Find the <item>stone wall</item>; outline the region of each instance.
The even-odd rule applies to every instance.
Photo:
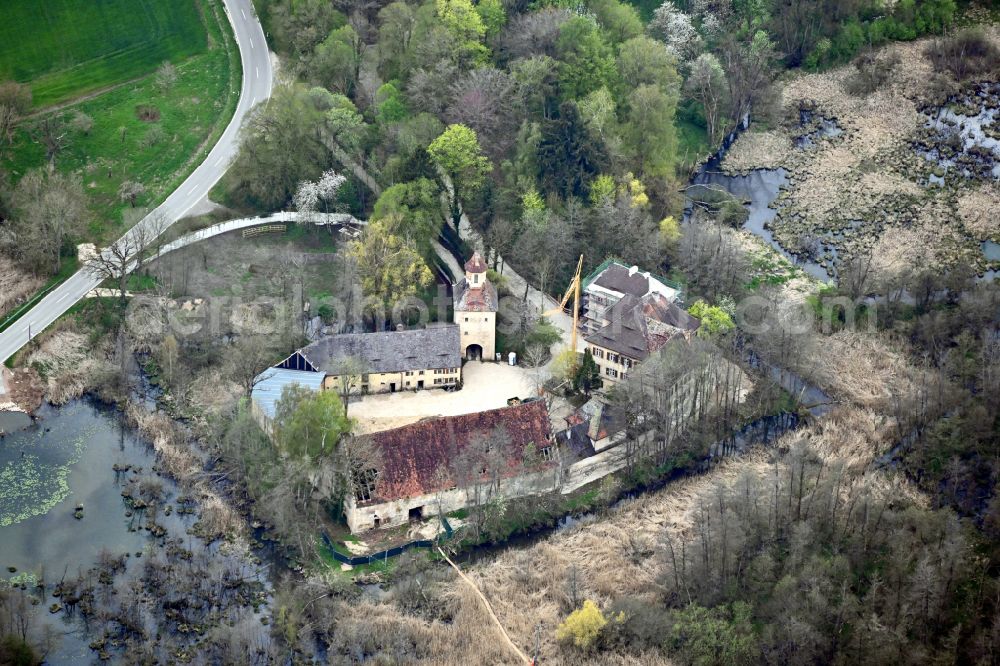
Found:
[[[501,481],[499,494],[505,498],[510,499],[556,492],[567,494],[624,468],[627,463],[626,450],[624,446],[617,445],[562,469],[557,465],[544,471],[526,474]],[[389,527],[405,524],[410,518],[410,510],[422,508],[421,518],[426,519],[436,515],[440,512],[445,514],[472,506],[473,493],[457,488],[451,490],[361,506],[351,497],[345,503],[346,518],[351,531],[355,533],[374,528],[377,517],[379,527]],[[654,434],[650,432],[639,437],[642,443],[646,442]]]
[[[353,533],[374,528],[377,518],[379,527],[390,527],[405,524],[410,520],[410,511],[422,508],[421,518],[425,519],[435,516],[440,512],[445,514],[472,506],[474,491],[456,488],[450,490],[399,499],[394,501],[359,506],[352,496],[345,503],[345,513],[348,525]],[[542,494],[554,491],[559,473],[557,467],[539,472],[529,473],[500,481],[499,495],[507,499]]]
[[[461,346],[462,356],[467,358],[467,350],[470,345],[477,344],[482,348],[482,360],[494,361],[496,348],[495,341],[496,319],[496,313],[490,312],[455,312],[455,319],[460,328]]]

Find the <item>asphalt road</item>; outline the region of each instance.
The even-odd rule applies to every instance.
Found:
[[[268,48],[262,27],[253,10],[251,0],[224,0],[224,4],[239,47],[243,72],[241,89],[237,110],[222,136],[201,165],[158,207],[126,234],[121,244],[134,237],[135,229],[141,227],[148,231],[158,229],[160,233],[183,216],[205,197],[223,175],[238,149],[239,130],[250,109],[271,97],[273,75]],[[9,328],[0,333],[0,362],[9,358],[80,300],[102,281],[85,268],[80,270],[52,291]]]

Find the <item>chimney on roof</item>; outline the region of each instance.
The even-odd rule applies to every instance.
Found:
[[[598,403],[591,417],[588,429],[588,435],[592,441],[597,441],[600,432],[600,428],[604,406],[603,403]]]
[[[634,275],[639,271],[638,266],[633,265],[629,268],[629,272],[628,273],[630,277]]]

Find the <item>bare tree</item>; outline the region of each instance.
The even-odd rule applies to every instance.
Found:
[[[505,154],[515,140],[523,111],[523,103],[517,81],[504,71],[490,67],[474,69],[450,86],[452,101],[445,111],[448,122],[463,124],[473,129],[490,156],[496,159]]]
[[[111,281],[116,285],[122,317],[125,315],[127,302],[127,289],[129,274],[141,270],[146,253],[155,246],[158,238],[167,225],[166,218],[156,210],[144,218],[123,236],[102,251],[97,256],[90,260],[85,268],[92,276],[102,281]]]
[[[348,412],[350,394],[360,391],[363,377],[368,371],[367,365],[363,359],[356,357],[350,356],[337,360],[330,374],[337,377],[337,389],[343,403],[346,416]]]
[[[228,374],[241,388],[245,397],[249,398],[255,386],[264,378],[262,374],[273,364],[275,355],[268,344],[258,336],[244,335],[239,337],[238,341],[230,348],[227,361]]]
[[[746,281],[748,262],[746,255],[733,233],[719,224],[705,219],[704,213],[696,209],[692,223],[685,225],[680,247],[679,260],[681,267],[689,276],[692,284],[697,284],[701,292],[712,300],[717,300],[719,296],[728,295],[735,298],[741,295],[742,286]]]
[[[155,79],[156,85],[160,90],[164,92],[170,89],[176,83],[178,76],[176,68],[173,64],[168,61],[164,61],[158,68],[156,72]]]
[[[546,366],[546,362],[550,359],[551,355],[550,349],[541,344],[531,344],[525,348],[523,358],[525,362],[531,369],[531,377],[536,396],[545,397],[547,408],[551,408],[555,396],[545,391],[545,385],[551,377],[551,374]]]
[[[838,276],[841,288],[851,299],[856,300],[867,294],[874,276],[874,247],[868,247],[855,250],[838,268]]]
[[[12,196],[13,216],[6,228],[1,240],[34,271],[48,271],[56,274],[61,268],[63,253],[66,243],[82,225],[87,213],[85,194],[79,177],[72,175],[64,175],[47,168],[29,171],[17,185]]]
[[[730,36],[724,42],[722,46],[723,63],[726,71],[731,103],[732,120],[737,124],[743,123],[756,102],[764,97],[767,93],[772,72],[778,58],[774,44],[763,30],[759,30],[741,39]]]
[[[72,128],[76,131],[88,137],[94,126],[94,122],[92,117],[78,110],[74,113],[73,118],[70,123]]]
[[[119,189],[119,197],[123,202],[127,201],[133,208],[136,206],[137,199],[147,191],[144,185],[137,181],[128,180],[123,182]]]
[[[471,438],[465,446],[456,447],[455,453],[449,457],[451,477],[466,496],[466,504],[472,508],[472,522],[476,529],[477,537],[481,539],[505,512],[505,502],[500,492],[500,485],[504,475],[509,474],[514,458],[511,439],[506,429],[501,426],[494,430],[482,433]]]
[[[557,51],[556,47],[561,27],[574,15],[571,9],[547,7],[538,11],[527,13],[515,13],[501,35],[501,49],[506,57],[512,61],[518,59],[542,54],[555,57]]]
[[[31,90],[28,86],[11,81],[0,83],[0,141],[13,142],[13,131],[21,117],[31,108],[32,100]]]
[[[716,56],[710,53],[703,53],[691,64],[691,72],[686,83],[685,87],[691,96],[702,104],[709,136],[710,144],[714,146],[720,137],[728,89],[725,73]]]
[[[46,158],[50,164],[54,163],[56,156],[69,144],[69,128],[61,116],[54,114],[45,117],[32,127],[31,134],[34,140],[44,146],[46,151]]]

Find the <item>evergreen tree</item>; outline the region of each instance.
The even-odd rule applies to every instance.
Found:
[[[577,370],[573,380],[574,390],[581,391],[589,395],[592,390],[601,386],[600,370],[593,358],[591,351],[588,348],[584,353],[582,362]]]
[[[541,180],[547,190],[557,192],[564,197],[576,196],[581,197],[586,194],[586,185],[599,174],[606,170],[609,160],[604,143],[590,135],[574,101],[560,104],[558,116],[544,124],[539,149],[539,163]]]

